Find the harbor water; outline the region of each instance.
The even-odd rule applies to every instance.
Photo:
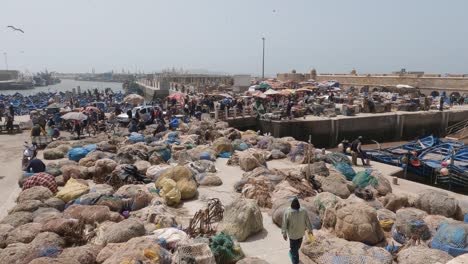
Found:
[[[111,88],[115,92],[123,91],[122,87],[122,83],[114,82],[103,82],[83,81],[79,81],[68,79],[62,79],[60,83],[53,85],[46,86],[40,87],[35,87],[34,89],[22,90],[10,90],[0,91],[0,94],[9,95],[14,94],[18,92],[24,95],[30,95],[35,94],[41,92],[61,92],[72,91],[73,88],[80,86],[82,92],[89,90],[93,90],[96,88],[102,92],[105,88]]]

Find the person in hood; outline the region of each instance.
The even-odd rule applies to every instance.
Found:
[[[282,229],[281,227],[284,240],[287,240],[289,236],[290,248],[289,254],[293,264],[299,264],[299,252],[306,229],[310,232],[312,232],[312,226],[307,213],[300,205],[299,201],[297,197],[292,200],[290,208],[286,209],[283,216]]]

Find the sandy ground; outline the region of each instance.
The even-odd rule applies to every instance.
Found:
[[[14,202],[20,191],[18,184],[18,179],[22,174],[21,167],[21,163],[24,141],[30,141],[29,133],[24,130],[22,134],[8,135],[6,134],[0,135],[0,169],[1,167],[0,176],[0,219],[7,215],[7,210],[14,206]]]

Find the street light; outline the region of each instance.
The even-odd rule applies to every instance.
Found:
[[[7,52],[4,52],[4,56],[5,62],[6,70],[8,70],[8,63],[7,56]]]
[[[262,64],[262,79],[264,79],[264,74],[265,58],[265,37],[262,37],[263,45],[263,49]]]

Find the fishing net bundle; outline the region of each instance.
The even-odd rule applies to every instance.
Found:
[[[214,255],[217,263],[224,263],[228,264],[231,263],[235,263],[243,257],[244,255],[240,247],[233,241],[232,237],[223,233],[221,233],[212,237],[210,244],[210,248]]]
[[[348,157],[342,153],[336,152],[330,152],[332,153],[327,153],[325,156],[325,162],[329,163],[336,166],[336,164],[343,163],[350,165],[351,165],[351,163]]]
[[[442,250],[448,253],[453,256],[456,256],[468,253],[468,244],[467,240],[468,236],[468,226],[466,223],[446,222],[442,222],[438,227],[438,229],[432,240],[431,247]]]
[[[352,180],[353,184],[357,187],[362,188],[364,188],[370,185],[375,188],[378,186],[379,182],[377,178],[371,175],[372,173],[372,171],[368,169],[364,170],[366,171],[362,171],[356,174]]]
[[[260,207],[271,208],[272,206],[272,201],[270,193],[271,192],[269,183],[263,179],[249,178],[244,186],[242,190],[242,195],[247,198],[250,199],[255,199]]]
[[[293,177],[294,176],[289,175],[285,178],[292,187],[299,191],[298,198],[304,198],[314,196],[316,193],[311,185],[303,182],[301,179]]]
[[[352,181],[356,175],[356,173],[350,164],[343,162],[337,162],[339,163],[335,163],[334,166],[339,172],[345,176],[347,180]]]
[[[290,160],[295,163],[304,164],[308,162],[309,161],[307,158],[307,153],[309,149],[309,145],[305,143],[300,143],[293,149],[287,155]],[[310,160],[312,163],[315,159],[313,155],[313,153],[310,158],[312,158]],[[313,152],[313,149],[311,149],[311,152]]]
[[[332,253],[325,253],[317,259],[317,263],[321,263],[326,264],[324,263],[339,264],[367,264],[384,263],[388,263],[389,259],[386,255],[382,254],[380,255],[376,254],[372,256],[356,255],[339,255]]]

